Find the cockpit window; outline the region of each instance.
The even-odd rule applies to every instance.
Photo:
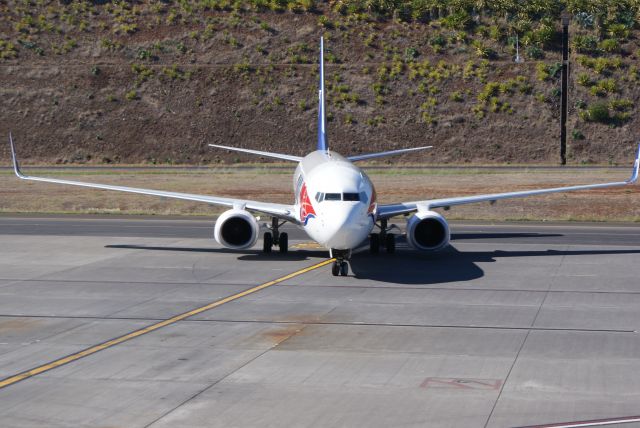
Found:
[[[324,200],[331,201],[340,201],[342,195],[339,193],[326,193],[324,197]]]
[[[317,192],[315,198],[317,202],[322,202],[324,199],[324,194],[320,192]]]
[[[343,193],[343,200],[346,201],[360,201],[360,194],[358,193]]]

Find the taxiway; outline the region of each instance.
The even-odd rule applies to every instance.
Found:
[[[326,251],[313,247],[297,229],[289,230],[292,250],[288,255],[223,250],[211,239],[213,221],[199,219],[0,216],[0,385],[0,412],[4,426],[250,427],[406,426],[435,427],[511,427],[568,421],[626,417],[640,414],[640,226],[596,224],[480,224],[454,223],[452,248],[437,254],[418,253],[399,243],[397,254],[370,256],[365,251],[354,256],[349,278],[331,277]]]

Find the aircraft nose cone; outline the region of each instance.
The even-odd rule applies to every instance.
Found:
[[[326,244],[327,247],[337,249],[352,249],[362,242],[369,232],[369,221],[366,215],[363,216],[362,207],[356,205],[340,207],[333,212],[331,216],[331,221],[325,225],[327,233],[329,237]]]

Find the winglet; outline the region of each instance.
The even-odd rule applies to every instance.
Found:
[[[637,151],[634,165],[631,177],[627,181],[628,185],[636,182],[638,178],[640,167],[640,144],[639,142]]]
[[[319,88],[319,97],[318,120],[318,137],[317,150],[324,151],[328,150],[327,140],[325,131],[326,127],[325,102],[324,70],[323,47],[323,37],[320,38],[320,66],[319,73],[320,77]]]
[[[10,131],[9,137],[11,150],[13,165],[14,171],[16,175],[17,176],[22,179],[26,178],[26,176],[25,175],[21,173],[18,162],[16,156],[16,154],[11,132]]]

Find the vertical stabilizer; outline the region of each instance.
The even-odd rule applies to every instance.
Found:
[[[321,36],[320,45],[320,64],[319,62],[320,69],[319,76],[320,74],[319,91],[318,125],[318,139],[317,150],[327,151],[328,149],[326,134],[325,97],[324,74],[323,45],[323,39]]]

